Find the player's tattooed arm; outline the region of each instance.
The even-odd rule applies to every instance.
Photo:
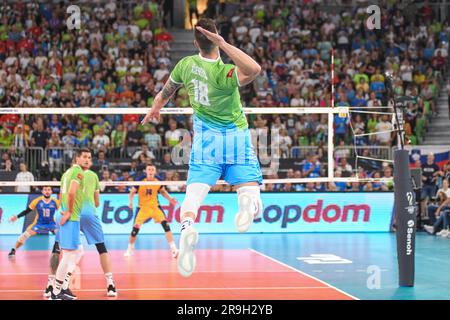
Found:
[[[167,80],[161,92],[161,97],[165,102],[165,100],[169,100],[172,96],[182,85],[183,84],[179,84],[175,83],[169,79],[170,80]]]
[[[159,121],[160,117],[160,111],[173,95],[183,84],[178,84],[174,82],[169,79],[166,82],[163,88],[156,96],[153,102],[152,108],[148,112],[147,114],[141,122],[142,125],[144,125],[149,121],[153,119]]]

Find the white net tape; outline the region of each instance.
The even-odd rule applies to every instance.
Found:
[[[381,107],[362,107],[366,110],[361,110],[361,107],[355,107],[347,108],[347,112],[348,112],[347,116],[349,116],[353,113],[373,114],[378,115],[387,115],[391,116],[392,130],[385,130],[360,134],[355,132],[355,129],[352,123],[352,119],[350,118],[349,124],[352,131],[353,137],[353,143],[355,155],[355,169],[358,170],[358,160],[362,159],[385,162],[389,163],[393,163],[394,161],[390,159],[383,159],[372,157],[362,156],[358,154],[356,138],[360,137],[375,136],[373,135],[387,134],[392,133],[397,131],[395,123],[395,112],[372,111],[368,111],[365,109],[393,109],[393,106],[383,106]],[[361,179],[358,180],[361,181]]]
[[[390,178],[368,178],[348,177],[342,178],[334,177],[334,151],[333,138],[334,134],[333,125],[333,120],[334,114],[339,114],[339,116],[345,116],[354,112],[358,112],[393,115],[393,113],[359,110],[360,108],[347,107],[325,108],[286,108],[243,108],[244,114],[328,114],[328,177],[306,178],[266,179],[263,180],[263,184],[292,183],[311,183],[346,182],[346,183],[359,182],[388,182],[393,180]],[[82,107],[78,108],[0,108],[0,114],[17,114],[21,115],[32,114],[70,114],[74,115],[83,114],[109,115],[116,114],[136,114],[143,115],[148,112],[148,108],[99,108]],[[100,183],[105,186],[127,186],[150,185],[185,185],[187,181],[159,181],[155,182],[143,181],[113,181]],[[0,181],[0,186],[59,186],[61,182],[55,181],[35,181],[31,182],[9,181]],[[163,108],[160,113],[164,115],[177,114],[193,114],[193,108]],[[370,158],[361,156],[356,152],[356,143],[355,148],[356,159],[363,158],[374,160],[392,162],[391,160],[385,159]],[[365,107],[364,109],[385,109],[390,107],[377,107],[369,108]],[[225,181],[219,180],[216,184],[225,184]],[[350,126],[354,134],[354,130],[350,120]],[[376,134],[378,133],[372,133],[366,135]]]

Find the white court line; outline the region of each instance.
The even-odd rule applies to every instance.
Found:
[[[342,290],[337,288],[330,284],[315,277],[297,269],[278,260],[271,257],[251,248],[248,248],[249,250],[266,258],[283,266],[301,274],[305,276],[315,280],[325,285],[329,288],[332,288],[341,293],[348,296],[355,300],[360,300],[360,299]]]
[[[316,287],[311,287],[227,287],[219,287],[213,288],[209,287],[205,288],[128,288],[130,289],[117,288],[117,291],[179,291],[193,291],[204,290],[202,291],[214,290],[218,291],[225,290],[278,290],[299,290],[322,289],[330,289],[327,287]],[[29,292],[41,292],[44,290],[34,290],[36,289],[28,290],[10,290],[6,289],[4,290],[0,289],[0,293],[6,293]],[[94,292],[105,291],[105,289],[74,289],[74,291],[79,292]]]

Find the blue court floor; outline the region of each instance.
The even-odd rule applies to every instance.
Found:
[[[398,273],[396,255],[395,233],[348,233],[256,234],[201,234],[198,249],[252,249],[276,261],[311,275],[359,299],[365,300],[380,299],[450,299],[450,239],[432,236],[419,232],[416,239],[416,285],[412,288],[398,288]],[[167,249],[167,244],[163,235],[142,235],[137,236],[136,250]],[[53,245],[53,236],[40,235],[30,239],[17,254],[26,254],[25,250],[46,250]],[[107,235],[105,240],[110,250],[126,250],[129,235]],[[18,236],[2,235],[0,239],[0,251],[10,250]],[[85,244],[85,250],[95,250],[95,247],[89,247]],[[177,242],[179,236],[175,235]]]

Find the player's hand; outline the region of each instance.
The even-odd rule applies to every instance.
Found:
[[[130,202],[129,207],[132,211],[133,209],[133,204],[131,203]]]
[[[60,219],[59,225],[61,226],[65,224],[70,217],[71,215],[71,213],[67,212],[62,212],[60,213],[64,216]]]
[[[14,216],[10,217],[9,222],[12,223],[18,220],[18,218],[15,214]]]
[[[160,109],[157,108],[153,106],[149,111],[142,121],[141,120],[141,125],[145,125],[146,124],[150,121],[153,120],[157,120],[159,123],[160,117]]]
[[[196,29],[202,33],[207,39],[214,43],[214,45],[219,46],[219,47],[225,43],[225,41],[223,38],[223,37],[216,33],[211,32],[202,28],[202,27],[197,26]]]
[[[171,198],[169,202],[172,206],[176,206],[174,205],[178,204],[178,202],[175,198]]]

